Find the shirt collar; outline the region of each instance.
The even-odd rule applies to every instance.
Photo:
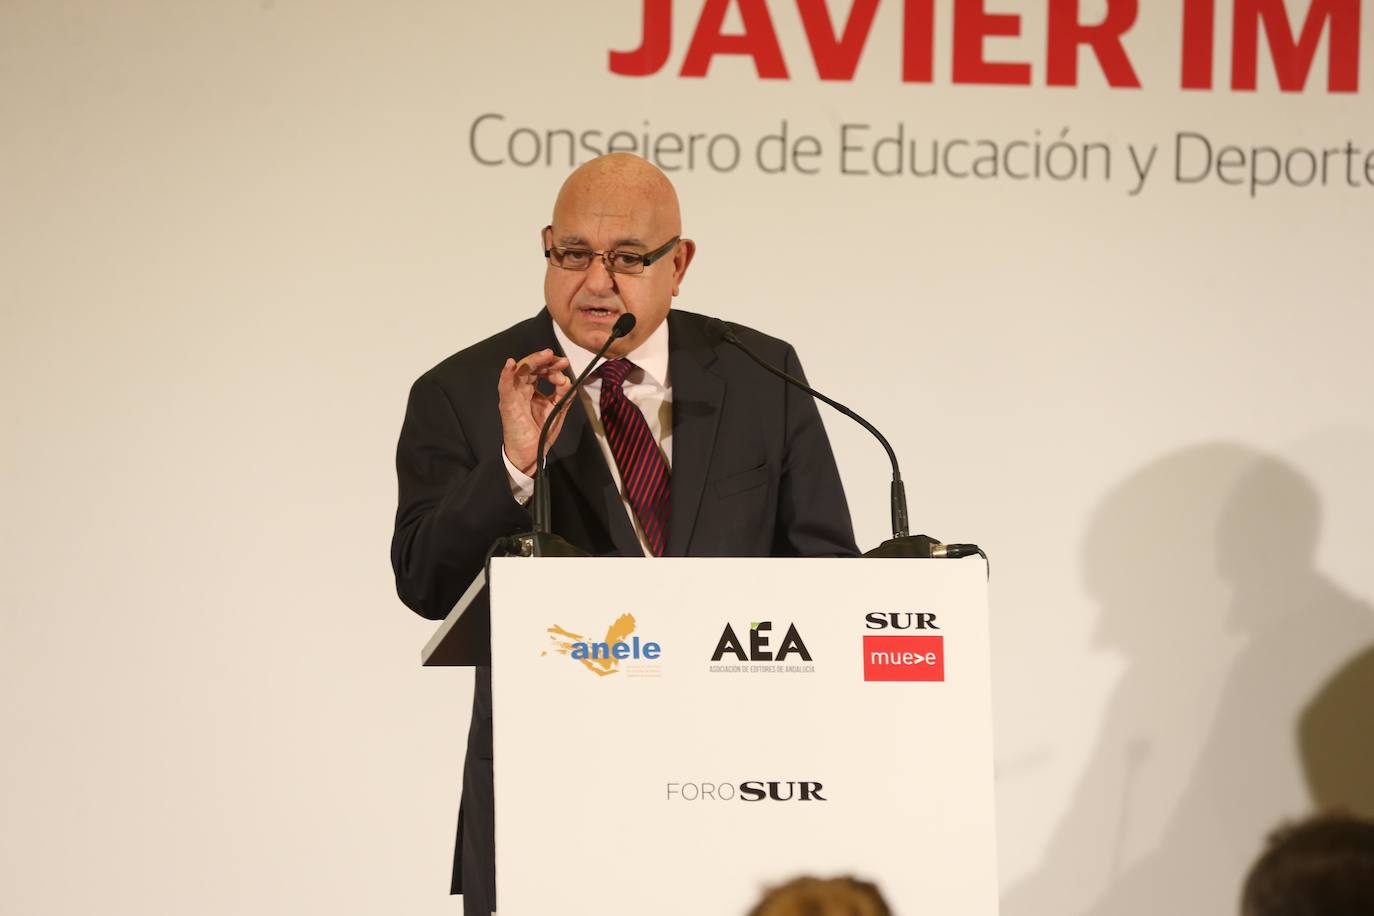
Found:
[[[644,374],[645,380],[666,389],[669,383],[669,323],[666,318],[640,346],[626,355]],[[554,334],[563,352],[568,358],[573,376],[578,376],[593,360],[595,353],[581,347],[569,339],[557,322],[553,322]]]

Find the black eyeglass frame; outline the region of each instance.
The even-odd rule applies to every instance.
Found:
[[[592,257],[600,257],[608,272],[623,275],[640,275],[650,266],[671,252],[681,240],[681,236],[675,236],[659,248],[642,255],[636,252],[613,249],[602,251],[578,248],[555,246],[550,243],[545,243],[544,256],[552,265],[560,269],[578,272],[589,270]],[[590,256],[585,267],[567,267],[552,258],[555,251],[559,252],[561,257],[565,257],[567,252],[572,251],[586,252]],[[631,272],[613,268],[611,262],[612,255],[631,255],[639,260],[639,270]],[[545,241],[545,232],[551,240],[552,226],[550,225],[541,230],[541,242]]]

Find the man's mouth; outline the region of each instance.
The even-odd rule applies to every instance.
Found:
[[[592,307],[583,306],[578,309],[579,313],[585,317],[596,319],[604,319],[616,317],[619,314],[617,310],[608,308]]]

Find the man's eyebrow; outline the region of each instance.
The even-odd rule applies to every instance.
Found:
[[[575,235],[565,235],[558,238],[559,247],[580,246],[590,247],[590,244],[583,237]],[[620,249],[626,247],[633,247],[648,248],[639,238],[620,238],[612,243],[611,249]]]

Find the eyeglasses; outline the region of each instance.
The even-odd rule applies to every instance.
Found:
[[[584,271],[589,269],[594,257],[600,257],[608,272],[629,275],[641,274],[649,266],[671,252],[681,239],[675,236],[661,247],[645,254],[618,250],[596,251],[580,248],[554,246],[546,242],[544,256],[556,267],[567,270]],[[552,227],[548,226],[543,231],[545,239],[551,238]]]

